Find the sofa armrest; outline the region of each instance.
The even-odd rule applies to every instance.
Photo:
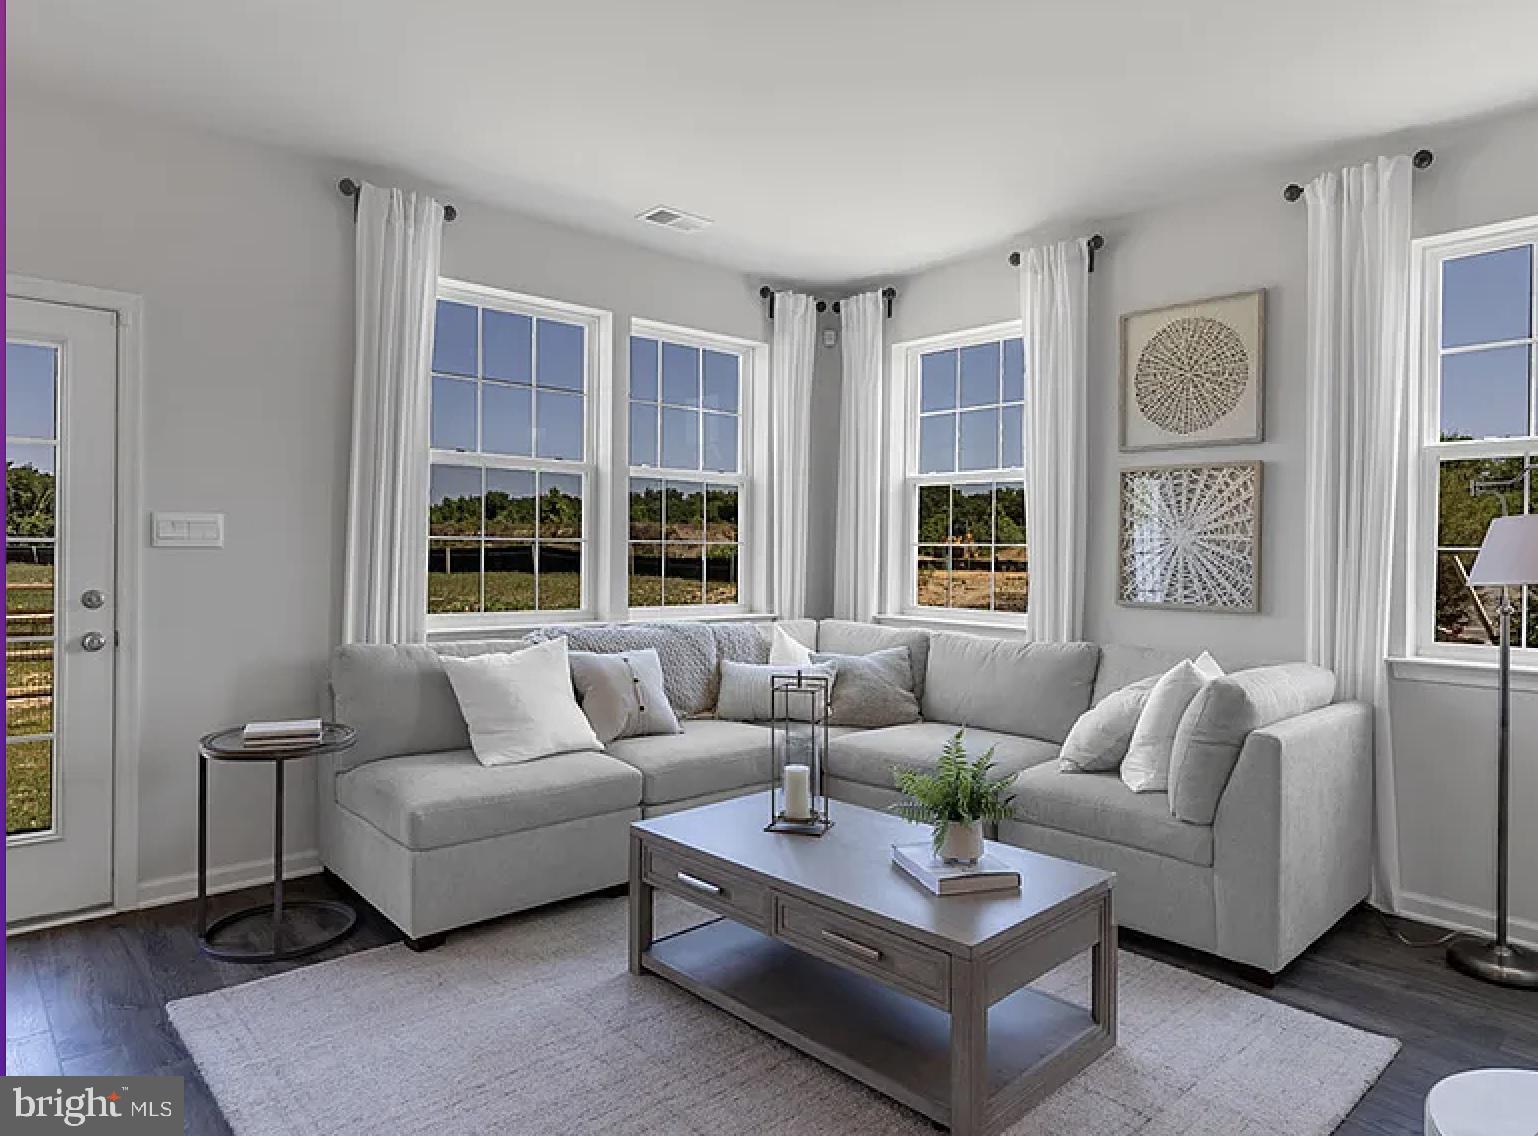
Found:
[[[1341,702],[1254,730],[1247,738],[1215,816],[1214,883],[1219,954],[1277,973],[1370,892],[1373,831],[1373,709],[1367,702]]]

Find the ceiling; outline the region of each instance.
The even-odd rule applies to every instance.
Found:
[[[339,175],[366,161],[480,200],[784,280],[821,284],[900,273],[1056,223],[1122,213],[1253,165],[1313,154],[1341,142],[1470,116],[1538,99],[1538,4],[1528,0],[1156,0],[549,0],[7,0],[7,85],[108,102],[334,158]],[[713,218],[710,231],[687,235],[642,225],[633,214],[661,203]]]

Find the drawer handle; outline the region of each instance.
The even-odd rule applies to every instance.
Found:
[[[695,890],[713,895],[721,895],[723,889],[716,885],[683,872],[676,872],[676,879],[686,886]]]
[[[821,930],[822,937],[841,949],[872,962],[879,961],[882,957],[882,951],[855,941],[829,930]]]

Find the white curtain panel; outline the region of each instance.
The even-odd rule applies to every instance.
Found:
[[[884,302],[878,290],[842,300],[842,386],[833,615],[837,618],[870,622],[877,612],[880,564],[881,472]]]
[[[816,315],[813,297],[783,290],[774,294],[774,313],[770,360],[770,434],[773,535],[773,611],[782,619],[803,618],[806,605],[810,439],[810,405],[815,365]]]
[[[1399,892],[1398,846],[1386,660],[1390,647],[1396,523],[1404,503],[1409,464],[1406,459],[1417,402],[1408,388],[1409,330],[1411,303],[1411,159],[1400,156],[1321,175],[1305,189],[1308,212],[1308,364],[1306,652],[1309,660],[1336,672],[1340,697],[1367,700],[1375,706],[1375,904],[1393,911]]]
[[[428,196],[363,185],[356,220],[355,376],[344,594],[343,642],[407,643],[424,641],[426,629],[425,555],[430,399],[429,368],[444,212],[440,204]]]
[[[1087,349],[1088,241],[1082,238],[1032,248],[1022,253],[1020,271],[1021,306],[1026,367],[1025,441],[1027,522],[1030,578],[1027,624],[1032,640],[1052,642],[1074,641],[1082,637],[1087,559]]]

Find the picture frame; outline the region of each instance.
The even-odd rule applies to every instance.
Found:
[[[1263,288],[1123,314],[1119,331],[1119,407],[1121,452],[1138,452],[1258,443],[1264,440],[1265,366],[1265,292]]]
[[[1124,469],[1120,472],[1117,597],[1120,606],[1255,615],[1261,610],[1263,462],[1244,461]]]

